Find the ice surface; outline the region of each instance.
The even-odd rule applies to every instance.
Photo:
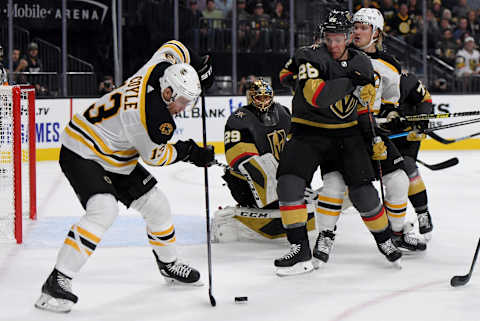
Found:
[[[189,164],[178,164],[163,168],[150,168],[170,201],[173,213],[180,256],[200,270],[206,286],[200,288],[168,287],[158,272],[145,236],[145,224],[139,215],[122,207],[120,216],[105,236],[96,252],[74,280],[73,287],[80,300],[69,315],[60,315],[34,309],[33,304],[40,294],[40,287],[54,265],[57,253],[69,228],[82,214],[81,207],[56,162],[41,162],[38,167],[38,221],[24,224],[24,245],[0,243],[0,321],[66,320],[116,321],[131,320],[206,320],[210,321],[247,320],[369,320],[444,320],[473,321],[480,320],[478,297],[480,290],[480,276],[475,273],[467,287],[451,288],[448,282],[452,276],[467,274],[480,232],[480,214],[477,209],[480,178],[480,151],[423,151],[418,158],[428,163],[436,163],[457,155],[461,162],[452,168],[434,172],[420,166],[427,187],[434,226],[433,238],[425,254],[404,256],[402,270],[393,269],[378,252],[372,238],[357,215],[344,215],[340,220],[335,246],[328,264],[312,273],[295,277],[279,278],[273,274],[273,259],[285,253],[289,246],[284,242],[277,242],[213,244],[213,291],[218,305],[213,309],[209,303],[205,226],[204,171]],[[221,180],[221,167],[209,168],[211,216],[218,205],[232,205],[233,201]],[[235,296],[248,296],[248,303],[240,305],[234,303]],[[416,219],[409,206],[408,219]],[[313,187],[321,186],[318,178]]]

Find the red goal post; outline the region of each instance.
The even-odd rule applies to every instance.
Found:
[[[17,243],[22,243],[23,239],[22,225],[24,216],[36,220],[36,152],[35,135],[36,131],[35,122],[35,90],[33,86],[18,85],[14,86],[0,86],[0,241],[16,240]]]

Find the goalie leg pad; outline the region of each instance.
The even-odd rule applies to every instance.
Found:
[[[388,218],[393,232],[400,233],[402,232],[405,220],[408,196],[409,178],[403,170],[398,169],[393,172],[388,174],[383,177],[383,181],[385,188],[385,206]]]
[[[116,198],[110,194],[96,194],[89,199],[86,205],[86,213],[77,224],[73,225],[68,233],[63,245],[60,250],[57,257],[56,268],[67,276],[72,277],[77,273],[86,262],[89,257],[95,250],[105,232],[113,223],[118,214],[118,204]]]
[[[276,209],[271,210],[242,207],[232,207],[228,206],[218,210],[214,213],[212,223],[212,242],[230,242],[250,240],[261,241],[279,239],[283,239],[286,234],[282,224],[280,210]],[[309,231],[315,230],[315,219],[312,211],[308,214],[307,229]]]
[[[278,199],[276,189],[277,185],[276,174],[278,165],[277,161],[271,153],[268,153],[261,156],[256,155],[249,158],[243,162],[238,167],[242,175],[245,176],[253,194],[258,207],[262,208]]]
[[[317,224],[319,232],[327,229],[329,230],[333,230],[339,218],[340,213],[342,209],[343,199],[345,195],[346,185],[340,172],[336,171],[325,174],[322,178],[323,180],[323,187],[319,193],[316,208]]]
[[[145,194],[136,200],[132,202],[131,207],[139,212],[143,217],[147,225],[147,234],[149,242],[152,247],[161,261],[166,262],[171,262],[176,260],[175,235],[175,231],[172,219],[171,209],[167,198],[161,190],[155,186]]]

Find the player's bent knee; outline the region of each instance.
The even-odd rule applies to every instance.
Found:
[[[111,226],[118,215],[118,203],[115,197],[111,194],[94,194],[88,201],[86,205],[86,214],[83,220],[81,220],[80,225],[85,225],[81,223],[85,220],[96,225],[103,230],[107,230]],[[89,229],[93,229],[90,226]]]
[[[152,189],[133,202],[132,201],[131,207],[139,212],[143,217],[146,222],[148,227],[153,230],[162,230],[166,226],[171,224],[171,210],[168,199],[162,191],[156,187],[153,187]]]
[[[359,212],[367,212],[371,211],[375,209],[379,206],[380,202],[377,191],[371,182],[370,184],[365,184],[359,185],[349,186],[349,195],[350,199],[355,207]]]
[[[305,179],[295,175],[283,175],[278,178],[277,193],[280,201],[283,202],[296,201],[300,200],[304,198],[304,192],[306,187],[306,183]]]

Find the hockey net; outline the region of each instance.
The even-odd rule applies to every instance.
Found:
[[[0,242],[16,240],[17,243],[22,243],[23,236],[22,229],[23,218],[36,219],[36,182],[35,127],[35,92],[33,86],[0,86]]]

